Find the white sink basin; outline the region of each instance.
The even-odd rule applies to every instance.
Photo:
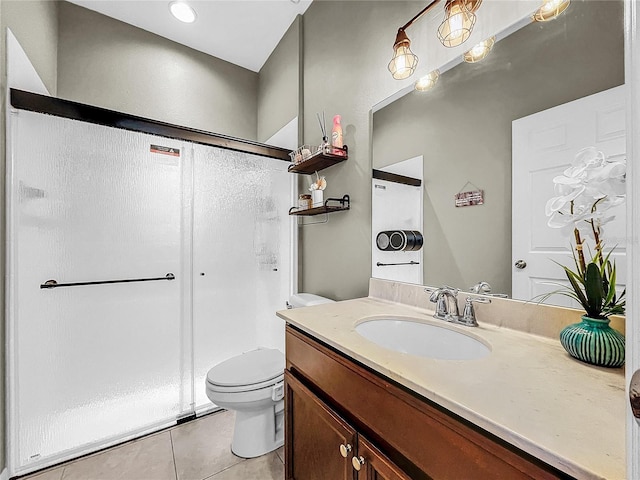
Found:
[[[372,318],[357,325],[355,329],[357,333],[374,343],[388,349],[398,352],[429,358],[447,360],[471,360],[485,357],[491,352],[490,348],[482,342],[464,333],[441,326],[417,322],[409,319],[393,318]]]

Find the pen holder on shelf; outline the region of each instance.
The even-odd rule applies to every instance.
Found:
[[[318,207],[323,205],[323,190],[312,190],[311,193],[311,199],[312,207]]]

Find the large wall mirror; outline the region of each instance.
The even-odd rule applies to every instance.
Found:
[[[496,42],[490,55],[479,63],[461,63],[442,73],[436,86],[427,92],[413,91],[373,113],[373,169],[390,169],[396,163],[423,156],[423,284],[436,286],[446,284],[466,290],[481,281],[491,283],[492,291],[528,301],[538,290],[512,294],[512,279],[526,270],[515,268],[512,253],[512,231],[521,232],[520,225],[526,225],[528,236],[535,239],[547,235],[544,202],[553,195],[552,178],[569,165],[583,142],[592,143],[608,156],[624,156],[624,14],[622,1],[576,1],[557,19],[543,23],[528,23]],[[598,112],[595,139],[565,142],[572,127],[556,123],[547,115],[560,112],[575,123],[580,121],[582,105],[603,93],[606,113]],[[484,205],[455,207],[454,195],[461,191],[475,190],[484,189]],[[520,163],[512,165],[518,155],[524,155],[546,175],[541,189],[522,170]],[[512,215],[512,200],[523,200],[534,204],[536,219],[524,208]],[[528,125],[532,117],[539,127],[516,136],[514,122]],[[553,249],[540,247],[540,254],[549,253],[542,262],[553,265]],[[548,155],[557,156],[564,165],[544,167]],[[570,252],[569,237],[562,237],[563,247],[565,256]],[[624,241],[624,232],[606,241]],[[618,100],[611,100],[607,92],[613,92]],[[512,181],[512,172],[522,176]],[[620,108],[611,110],[616,101]],[[624,206],[619,216],[623,222]],[[562,304],[562,299],[548,303]],[[613,138],[616,145],[606,143]],[[625,252],[622,244],[617,252]]]

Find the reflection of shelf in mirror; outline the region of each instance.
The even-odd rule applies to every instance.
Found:
[[[341,198],[328,198],[322,206],[304,209],[293,207],[289,210],[289,215],[307,216],[311,216],[342,211],[350,209],[350,199],[349,195],[345,195]],[[340,205],[330,205],[334,202],[338,203]]]
[[[301,162],[296,164],[292,164],[288,167],[288,171],[292,173],[309,174],[322,170],[336,164],[344,161],[348,159],[348,147],[345,145],[341,150],[336,147],[329,147],[334,151],[343,153],[337,154],[327,153],[321,152],[317,152]]]

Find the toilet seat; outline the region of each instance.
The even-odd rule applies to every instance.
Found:
[[[209,370],[206,380],[207,388],[215,391],[228,393],[250,391],[270,387],[282,381],[284,376],[285,360],[284,355],[278,349],[257,349],[229,359],[217,365]]]
[[[284,381],[284,374],[280,374],[280,375],[266,381],[249,385],[227,386],[219,385],[212,383],[207,379],[206,386],[210,391],[224,393],[234,393],[245,392],[263,389],[264,388],[270,388]]]

